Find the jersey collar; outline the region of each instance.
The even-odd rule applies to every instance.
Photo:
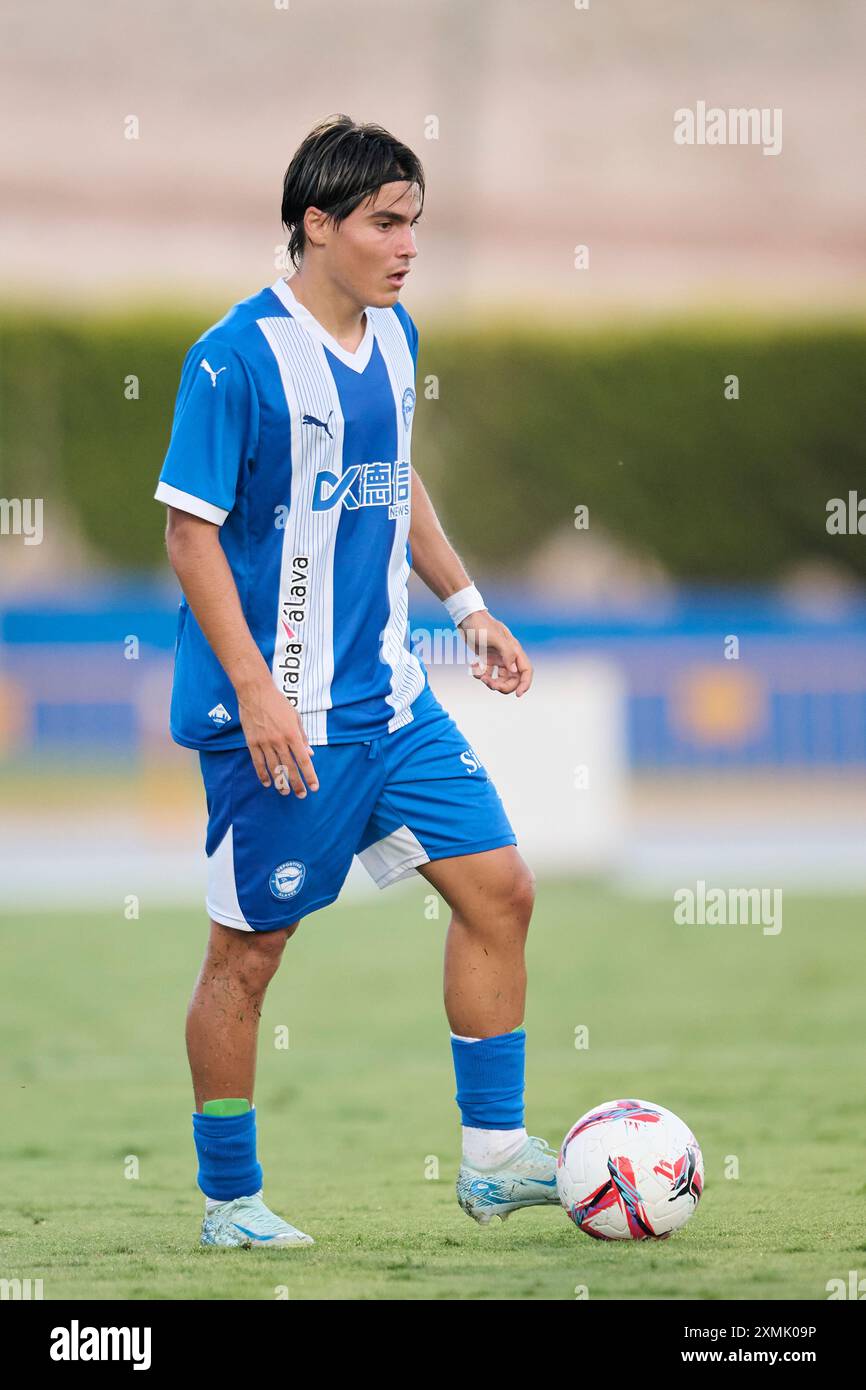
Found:
[[[295,319],[327,348],[335,356],[348,367],[360,373],[364,371],[370,360],[375,335],[369,307],[365,312],[366,326],[364,337],[354,353],[350,352],[340,345],[324,328],[305,306],[300,303],[285,280],[280,276],[271,287],[273,291]]]

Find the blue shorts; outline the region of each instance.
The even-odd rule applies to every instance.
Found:
[[[268,931],[287,926],[336,900],[356,854],[380,889],[413,874],[419,865],[445,857],[470,854],[518,842],[493,782],[455,723],[427,685],[412,705],[413,721],[370,741],[315,746],[314,762],[320,789],[302,798],[261,785],[248,748],[199,752],[209,817],[207,835],[208,877],[207,910],[214,921],[243,930]]]

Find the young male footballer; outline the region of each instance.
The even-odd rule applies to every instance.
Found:
[[[417,156],[384,130],[340,115],[318,125],[301,143],[285,175],[281,210],[295,272],[236,304],[190,348],[183,365],[171,437],[155,496],[168,506],[167,550],[182,589],[170,721],[175,741],[199,751],[209,818],[207,831],[209,942],[187,1016],[186,1038],[196,1106],[192,1119],[205,1212],[200,1243],[215,1246],[302,1246],[313,1238],[269,1210],[264,1201],[253,1101],[258,1024],[264,993],[300,920],[337,899],[355,854],[381,889],[419,871],[452,908],[445,949],[444,993],[464,1136],[457,1194],[462,1209],[481,1224],[526,1205],[558,1205],[554,1150],[524,1129],[525,944],[535,887],[494,784],[429,685],[426,669],[409,645],[407,581],[411,565],[439,599],[477,657],[472,673],[492,691],[522,696],[532,683],[531,663],[509,629],[491,615],[448,541],[410,458],[419,332],[398,298],[417,252],[414,228],[423,207],[424,173]]]

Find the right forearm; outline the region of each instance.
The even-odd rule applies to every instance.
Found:
[[[271,680],[269,670],[251,634],[242,609],[236,585],[215,527],[204,523],[193,528],[187,528],[167,543],[169,558],[191,609],[207,640],[239,696],[263,680]]]
[[[254,641],[242,609],[239,594],[215,524],[170,508],[166,539],[169,557],[193,614],[237,693],[239,719],[258,777],[265,788],[274,784],[282,795],[296,794],[300,798],[318,790],[319,785],[302,719],[273,682],[270,669]]]

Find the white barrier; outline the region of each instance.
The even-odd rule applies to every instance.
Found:
[[[533,870],[552,872],[601,872],[620,863],[625,825],[626,762],[624,689],[617,667],[594,659],[546,658],[535,668],[532,686],[520,699],[491,691],[469,674],[465,666],[428,667],[431,686],[480,759],[497,788],[516,833],[521,854]]]
[[[562,657],[538,665],[530,691],[520,699],[491,692],[469,674],[466,666],[429,664],[430,682],[439,700],[454,719],[498,789],[516,833],[520,853],[537,873],[602,872],[619,864],[623,842],[625,775],[623,693],[616,669],[602,662]],[[4,908],[20,910],[77,905],[122,907],[127,894],[137,894],[146,905],[204,907],[206,865],[204,850],[206,815],[195,754],[184,752],[189,774],[189,802],[168,818],[136,795],[133,781],[126,808],[107,811],[97,802],[78,806],[75,813],[52,811],[26,826],[17,811],[5,826],[0,861]],[[379,897],[379,891],[356,858],[345,885],[345,897]],[[44,844],[53,844],[46,873]],[[389,896],[400,889],[400,883],[386,890]],[[401,886],[420,882],[412,875]]]

